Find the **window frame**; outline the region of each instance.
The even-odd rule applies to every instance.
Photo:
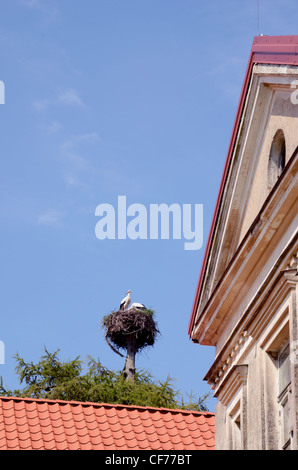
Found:
[[[279,411],[279,417],[280,437],[281,449],[286,450],[292,449],[292,443],[293,433],[291,423],[291,395],[292,391],[291,378],[290,349],[290,344],[288,339],[281,346],[276,359],[277,364],[278,382],[278,393],[277,400]],[[287,375],[289,376],[285,382],[281,374],[281,367],[288,367]],[[285,352],[287,354],[285,360],[284,359]],[[284,382],[282,386],[280,382]],[[281,363],[282,358],[283,362]]]
[[[282,129],[278,129],[273,137],[270,149],[268,163],[268,189],[270,192],[281,175],[285,167],[286,159],[286,144],[285,137],[284,133]]]

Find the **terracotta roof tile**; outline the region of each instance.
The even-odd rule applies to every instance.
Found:
[[[11,449],[86,450],[185,450],[214,449],[214,414],[158,408],[133,406],[72,402],[24,398],[0,397],[0,450]]]

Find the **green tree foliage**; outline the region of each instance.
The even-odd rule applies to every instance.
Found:
[[[32,362],[27,363],[19,355],[15,356],[17,364],[16,369],[20,382],[24,387],[17,390],[6,390],[3,385],[3,381],[0,377],[0,396],[9,396],[61,400],[118,404],[186,409],[200,411],[207,411],[206,400],[209,394],[194,400],[191,395],[189,402],[185,403],[179,392],[173,388],[172,381],[169,377],[164,382],[155,380],[147,371],[136,372],[134,381],[126,381],[122,372],[112,372],[100,363],[89,356],[86,371],[83,363],[79,357],[67,362],[62,362],[58,356],[59,350],[51,353],[45,349],[45,353],[36,365]]]

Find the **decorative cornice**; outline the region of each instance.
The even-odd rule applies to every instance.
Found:
[[[242,353],[248,341],[249,337],[247,331],[243,331],[237,339],[229,350],[228,355],[226,355],[225,359],[220,362],[217,368],[215,375],[213,379],[209,380],[212,390],[216,390],[220,384],[234,367],[235,361]]]
[[[290,213],[295,217],[295,205],[297,198],[298,147],[287,164],[285,169],[264,203],[255,220],[240,243],[221,277],[204,306],[197,314],[192,324],[192,340],[196,339],[200,344],[211,345],[216,345],[225,327],[229,323],[231,307],[239,298],[241,286],[252,281],[249,277],[253,271],[262,270],[263,266],[260,262],[266,252],[268,260],[272,252],[272,244],[278,244],[277,231],[284,227],[285,232],[288,226],[287,218]],[[283,257],[287,256],[286,251],[293,248],[291,246],[297,236],[295,234],[281,255],[281,260],[272,268],[272,272],[283,270],[287,267],[279,265],[283,262]],[[297,244],[296,246],[295,259],[291,260],[292,266],[296,266]],[[268,271],[268,275],[273,274]]]
[[[298,262],[297,248],[288,254],[288,258],[283,262],[283,268],[275,279],[272,284],[267,285],[267,289],[262,285],[259,294],[247,308],[246,314],[251,311],[249,317],[245,320],[246,315],[244,311],[242,324],[234,330],[215,360],[205,377],[211,387],[214,391],[214,395],[217,396],[230,373],[239,362],[243,360],[246,353],[258,339],[260,334],[275,313],[277,308],[290,290],[297,285],[298,279],[297,266],[298,268]],[[272,300],[274,298],[278,299],[278,304]],[[258,313],[263,312],[261,316]]]
[[[295,270],[297,275],[298,273],[298,252],[292,256],[288,264],[287,269],[290,270]]]
[[[246,364],[241,364],[237,365],[234,365],[226,376],[220,387],[216,390],[215,396],[220,399],[220,400],[223,405],[227,405],[231,399],[237,392],[241,387],[245,386],[247,382],[248,368],[249,366]]]

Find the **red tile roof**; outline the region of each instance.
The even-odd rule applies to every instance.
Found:
[[[117,405],[97,403],[8,397],[0,397],[0,450],[172,450],[214,450],[214,414],[199,412],[136,406]]]

